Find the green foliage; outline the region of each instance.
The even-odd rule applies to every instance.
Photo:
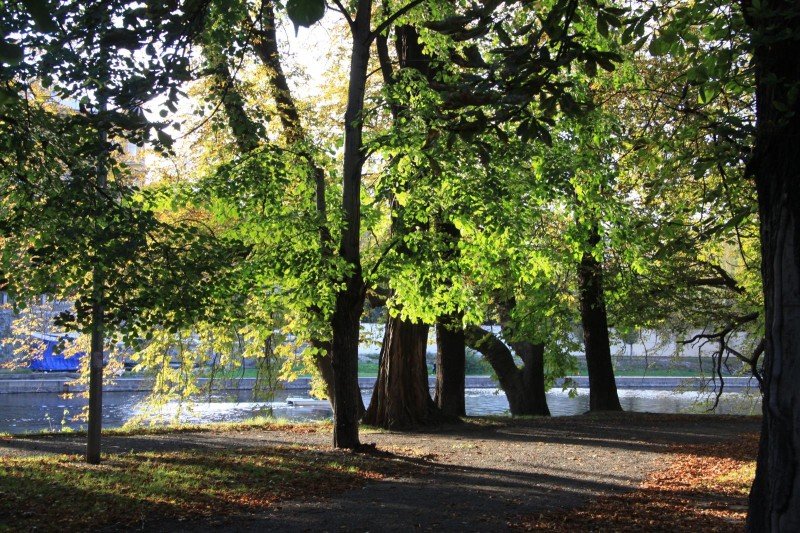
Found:
[[[611,322],[620,331],[644,327],[682,329],[731,323],[761,309],[758,238],[752,186],[744,175],[753,133],[753,75],[740,10],[706,1],[624,8],[612,2],[557,0],[522,4],[497,0],[477,4],[427,1],[391,20],[404,3],[388,2],[375,11],[391,40],[401,24],[416,27],[425,64],[393,70],[384,87],[367,86],[365,165],[370,177],[360,191],[361,267],[369,291],[389,295],[389,312],[427,323],[455,314],[466,324],[503,323],[505,340],[545,343],[549,378],[569,371],[577,316],[576,265],[588,253],[603,263]],[[245,1],[154,5],[119,0],[83,5],[27,0],[0,14],[0,163],[0,275],[19,304],[42,292],[74,302],[74,312],[60,318],[60,326],[85,331],[97,302],[92,291],[95,271],[104,272],[104,317],[113,337],[138,350],[133,357],[158,376],[158,391],[191,393],[195,366],[214,362],[223,373],[241,370],[245,358],[282,363],[282,376],[290,377],[322,355],[340,282],[354,272],[333,247],[346,230],[340,197],[341,124],[333,128],[324,116],[341,116],[341,109],[312,102],[313,120],[287,133],[285,104],[264,104],[269,73],[256,52],[266,21]],[[185,177],[148,184],[122,152],[126,143],[149,144],[164,156],[190,159]],[[309,26],[325,15],[325,1],[291,0],[284,7],[295,26]],[[177,100],[190,80],[199,123],[175,118]],[[163,122],[149,121],[141,109],[156,97],[164,99]],[[202,48],[196,70],[190,69],[190,44]],[[760,337],[759,320],[736,326]],[[108,168],[109,184],[101,186],[97,164]]]
[[[300,27],[309,27],[323,18],[325,13],[326,5],[325,0],[287,0],[286,5],[286,11],[289,17],[295,26],[296,30]]]

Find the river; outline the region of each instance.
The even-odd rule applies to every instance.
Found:
[[[181,404],[171,402],[161,407],[158,414],[148,412],[145,393],[111,392],[104,393],[104,428],[119,427],[137,415],[151,421],[157,418],[193,423],[230,422],[268,415],[299,421],[331,418],[331,410],[323,403],[311,406],[294,407],[287,404],[287,398],[305,397],[296,391],[279,391],[272,402],[253,402],[249,390],[227,395],[217,394]],[[0,432],[15,434],[42,431],[59,431],[63,429],[84,429],[85,423],[75,419],[87,401],[80,397],[65,398],[58,394],[24,393],[20,394],[0,394]],[[671,413],[705,412],[709,406],[710,394],[694,392],[674,392],[661,390],[628,389],[619,391],[623,410],[640,412]],[[504,393],[495,389],[467,389],[466,408],[468,416],[508,414],[508,404]],[[583,413],[588,409],[588,389],[577,389],[577,395],[571,398],[566,391],[553,390],[546,395],[553,416],[565,416]],[[759,414],[760,401],[756,393],[725,392],[715,412],[722,414]],[[365,403],[369,402],[371,391],[363,391]]]

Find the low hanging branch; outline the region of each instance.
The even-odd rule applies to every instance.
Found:
[[[719,387],[716,388],[714,405],[708,410],[716,409],[724,389],[724,379],[722,373],[722,366],[728,356],[733,355],[738,359],[749,365],[752,374],[758,382],[760,390],[763,390],[763,377],[758,367],[758,362],[765,349],[765,339],[762,338],[750,357],[743,354],[730,345],[730,336],[744,325],[756,321],[760,315],[757,311],[749,314],[736,318],[720,330],[708,333],[700,333],[686,340],[680,341],[682,345],[693,344],[699,341],[703,341],[699,348],[710,342],[716,342],[718,347],[712,358],[714,366],[714,381],[719,380]]]

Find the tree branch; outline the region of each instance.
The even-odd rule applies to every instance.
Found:
[[[396,20],[410,11],[414,8],[421,4],[425,0],[413,0],[404,6],[396,11],[381,23],[370,35],[370,41],[371,41],[381,34],[393,24]]]
[[[331,0],[336,5],[337,9],[334,10],[341,12],[345,18],[349,25],[352,29],[354,22],[350,14],[339,0]]]

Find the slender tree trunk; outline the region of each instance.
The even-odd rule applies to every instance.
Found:
[[[276,107],[287,141],[291,144],[306,141],[306,133],[301,123],[299,113],[283,70],[277,42],[274,6],[272,0],[265,0],[261,5],[261,17],[262,27],[251,42],[254,50],[266,68],[266,75],[269,81],[271,95],[275,101]]]
[[[345,114],[345,130],[342,205],[344,221],[340,247],[340,255],[349,270],[344,280],[344,289],[337,294],[335,308],[332,318],[332,364],[334,372],[334,428],[333,443],[335,447],[355,449],[360,446],[358,431],[360,392],[358,385],[358,343],[359,323],[365,297],[360,258],[360,212],[361,176],[364,158],[362,137],[363,129],[362,119],[371,39],[370,29],[372,0],[358,0],[357,13],[352,25],[352,46],[347,108]]]
[[[89,391],[86,460],[88,464],[100,464],[101,455],[103,371],[104,350],[105,276],[101,259],[96,262],[93,273],[91,333],[89,364]],[[107,133],[102,126],[99,133],[99,142],[100,150],[98,154],[97,173],[97,185],[99,192],[107,190]],[[107,110],[107,96],[103,88],[99,92],[98,112],[103,115]],[[96,235],[95,253],[99,257],[103,256],[99,243],[103,239]],[[95,192],[98,202],[104,202],[100,194]]]
[[[546,401],[542,404],[540,395],[535,391],[526,387],[525,371],[517,366],[509,349],[504,343],[493,334],[477,326],[467,326],[465,330],[466,341],[467,345],[483,354],[492,367],[500,382],[500,386],[506,394],[509,404],[511,415],[548,415],[550,410],[546,410]]]
[[[430,397],[426,359],[427,341],[429,326],[422,324],[416,324],[398,317],[390,317],[387,323],[381,350],[379,372],[370,404],[363,419],[364,423],[391,429],[406,429],[418,427],[438,420],[438,410]]]
[[[466,346],[464,331],[460,314],[440,317],[436,325],[437,345],[436,368],[436,381],[435,402],[444,416],[451,417],[465,416],[465,369],[466,363],[465,350]]]
[[[362,280],[359,272],[346,280],[346,289],[337,295],[336,307],[332,320],[333,339],[331,345],[334,392],[333,399],[334,424],[333,443],[334,447],[354,449],[359,447],[358,422],[362,414],[361,407],[362,403],[358,381],[359,320],[362,312],[363,302]]]
[[[94,281],[96,294],[93,305],[92,318],[89,369],[89,406],[88,415],[86,461],[90,464],[99,464],[101,451],[102,412],[104,338],[102,292],[103,277],[96,268]]]
[[[606,309],[603,290],[603,276],[602,263],[587,251],[583,256],[579,268],[580,305],[586,358],[589,377],[590,393],[590,411],[622,411],[618,396],[612,363]],[[592,229],[588,243],[591,250],[600,243],[600,235],[595,225]]]
[[[765,338],[762,432],[755,479],[751,492],[747,528],[751,531],[800,531],[800,255],[800,114],[800,101],[790,93],[800,82],[800,15],[797,2],[765,0],[757,10],[749,11],[750,3],[744,2],[746,20],[754,31],[757,44],[754,55],[756,71],[756,140],[754,153],[748,167],[756,182],[761,228],[762,271],[765,311]]]
[[[246,111],[244,100],[235,86],[235,81],[230,70],[227,58],[216,43],[208,43],[202,48],[207,64],[212,93],[219,97],[230,129],[238,150],[243,154],[256,149],[261,143],[263,128],[251,120]]]

